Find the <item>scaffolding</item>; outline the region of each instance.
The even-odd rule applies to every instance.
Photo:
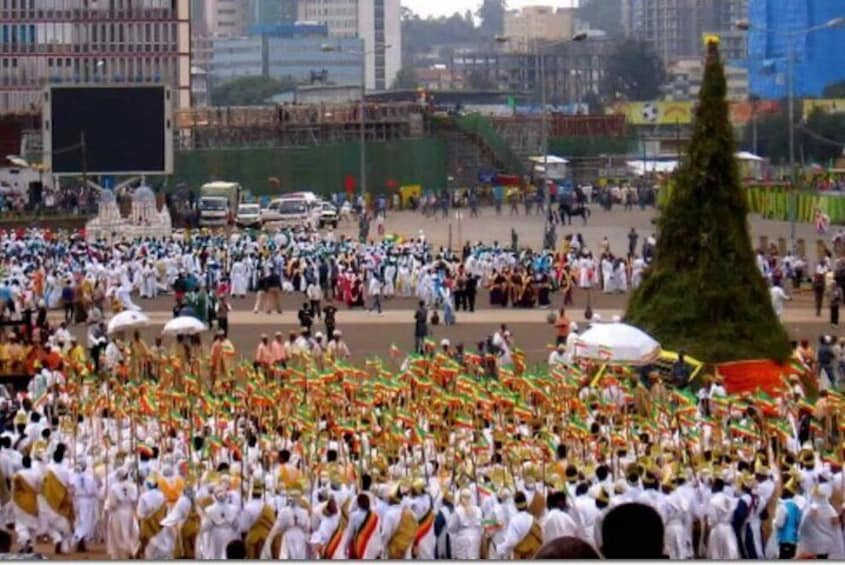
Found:
[[[211,107],[177,111],[174,117],[177,138],[175,146],[182,150],[245,147],[300,147],[360,140],[362,123],[359,103],[335,104],[322,103],[307,105],[285,105],[258,107]],[[365,104],[363,121],[364,137],[367,141],[387,141],[421,136],[425,134],[422,108],[417,103],[390,103],[386,104]]]

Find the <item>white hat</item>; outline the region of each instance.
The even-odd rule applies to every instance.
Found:
[[[449,340],[444,338],[443,340],[442,338],[440,345],[443,346],[448,346],[450,345],[450,341]]]

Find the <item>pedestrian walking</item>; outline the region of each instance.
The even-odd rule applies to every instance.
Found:
[[[835,327],[839,325],[839,311],[841,304],[843,295],[841,289],[838,285],[834,285],[831,290],[829,303],[830,309],[830,324]]]
[[[414,342],[414,350],[420,354],[424,353],[424,341],[428,334],[427,319],[428,315],[424,300],[420,300],[418,304],[418,308],[415,313],[414,318],[415,323]]]

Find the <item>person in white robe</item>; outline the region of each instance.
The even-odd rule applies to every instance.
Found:
[[[46,466],[42,480],[42,492],[38,498],[38,508],[42,529],[56,547],[58,553],[68,551],[73,534],[73,524],[69,521],[67,516],[61,514],[53,507],[44,494],[44,485],[49,481],[55,481],[64,487],[66,497],[72,497],[70,489],[71,474],[64,461],[65,446],[61,445],[53,454],[53,461]]]
[[[728,496],[723,490],[722,480],[717,479],[711,496],[707,518],[710,533],[707,542],[706,558],[710,560],[738,560],[740,556],[738,542],[731,523],[736,504],[735,500]]]
[[[529,533],[534,523],[534,518],[527,510],[527,503],[524,498],[517,500],[517,512],[512,516],[508,522],[502,543],[496,546],[496,558],[502,560],[511,559],[514,550],[523,540]]]
[[[328,500],[316,514],[315,518],[319,520],[318,526],[314,530],[309,541],[312,551],[322,559],[335,560],[347,558],[346,551],[346,544],[342,538],[338,544],[332,544],[333,539],[336,535],[341,534],[338,529],[342,526],[341,521],[341,516],[336,502],[333,498],[329,498]]]
[[[140,523],[152,517],[157,513],[161,512],[163,507],[166,507],[166,500],[164,494],[157,486],[157,480],[154,474],[145,481],[147,490],[140,495],[137,505],[136,514]],[[162,528],[148,540],[143,550],[143,558],[147,560],[163,560],[172,555],[173,546],[172,533],[166,528]]]
[[[548,504],[550,509],[546,515],[543,522],[543,539],[547,542],[563,536],[580,537],[581,532],[579,527],[567,511],[566,495],[561,490],[550,494]]]
[[[613,261],[608,257],[601,259],[601,266],[603,289],[604,294],[616,292]]]
[[[683,498],[674,488],[670,482],[664,482],[663,489],[665,496],[660,502],[658,508],[664,523],[664,548],[669,560],[685,560],[694,558],[691,532],[687,527],[686,517],[689,509]]]
[[[105,504],[106,542],[106,553],[111,560],[124,560],[132,558],[137,552],[139,544],[139,528],[135,513],[138,496],[138,489],[134,482],[128,479],[128,473],[125,467],[120,467],[115,474],[115,481],[110,485]]]
[[[584,256],[578,262],[578,284],[579,288],[584,289],[592,288],[594,280],[595,261],[593,260],[591,256]]]
[[[38,469],[33,467],[32,462],[29,456],[23,456],[22,461],[22,468],[13,476],[12,507],[12,513],[14,520],[14,530],[19,546],[25,550],[31,549],[36,537],[41,534],[41,525],[37,511],[37,504],[32,508],[25,508],[18,504],[19,497],[30,501],[40,491],[42,482],[42,474]],[[15,494],[18,487],[23,492]]]
[[[819,485],[813,485],[810,498],[802,513],[802,517],[799,529],[799,537],[797,553],[798,557],[806,556],[825,559],[831,556],[836,548],[834,537],[843,535],[837,511],[830,503],[828,493]]]
[[[480,508],[473,503],[472,494],[468,489],[463,489],[460,494],[459,502],[449,521],[448,531],[451,538],[452,558],[459,560],[479,560],[482,531],[482,514]]]
[[[186,485],[179,498],[161,522],[161,524],[164,528],[161,539],[157,540],[159,548],[163,554],[165,552],[168,556],[161,559],[173,559],[176,547],[176,543],[180,531],[189,517],[194,506],[194,487],[190,485]]]
[[[308,560],[308,539],[306,531],[309,527],[309,517],[308,512],[303,505],[305,501],[301,498],[301,494],[294,493],[293,497],[289,498],[289,504],[279,510],[275,523],[268,536],[261,553],[261,559],[298,560]],[[278,535],[282,535],[278,555],[272,555],[273,542]]]
[[[231,296],[244,298],[248,288],[248,281],[246,269],[244,262],[240,259],[237,259],[232,265],[230,274],[231,280]]]
[[[214,501],[205,511],[201,521],[200,531],[197,542],[197,558],[205,560],[221,560],[226,558],[226,547],[230,542],[238,537],[240,508],[229,503],[229,493],[222,487],[216,490],[214,494]]]
[[[72,479],[72,490],[74,494],[74,501],[75,517],[73,543],[79,547],[79,551],[85,552],[87,544],[95,540],[97,525],[99,518],[99,502],[98,498],[99,490],[97,480],[95,476],[88,467],[86,461],[80,460],[76,466],[76,472]]]

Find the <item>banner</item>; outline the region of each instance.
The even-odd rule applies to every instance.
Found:
[[[652,101],[650,102],[620,102],[608,108],[608,114],[624,114],[628,123],[632,125],[672,125],[676,124],[685,125],[691,123],[693,114],[693,101],[670,102],[662,101]]]
[[[845,197],[822,193],[804,192],[797,192],[793,197],[788,190],[781,188],[775,188],[754,187],[746,189],[750,211],[761,215],[766,218],[785,221],[790,219],[791,198],[794,199],[796,222],[811,223],[815,220],[815,210],[818,209],[827,214],[833,224],[845,223]]]
[[[627,123],[631,125],[687,125],[691,123],[695,113],[695,101],[651,101],[649,102],[619,102],[608,108],[607,113],[625,115]],[[744,101],[742,102],[729,102],[730,120],[733,126],[742,126],[752,121],[755,115],[760,119],[778,113],[781,104],[777,101],[759,101],[755,103]],[[839,106],[845,108],[845,99]]]

